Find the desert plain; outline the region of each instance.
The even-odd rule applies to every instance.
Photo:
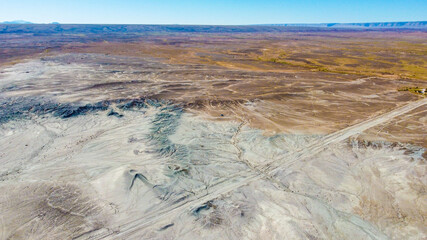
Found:
[[[0,239],[425,239],[427,235],[427,129],[427,102],[425,90],[427,86],[427,33],[426,29],[344,28],[274,26],[183,26],[115,25],[0,25]]]

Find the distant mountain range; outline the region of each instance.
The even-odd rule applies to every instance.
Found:
[[[378,29],[383,29],[387,31],[414,30],[417,31],[427,31],[427,21],[397,22],[352,23],[332,23],[310,24],[268,24],[246,25],[181,25],[159,25],[137,24],[61,24],[57,22],[46,24],[37,24],[22,20],[0,22],[0,33],[102,33],[118,33],[120,32],[135,33],[155,31],[178,32],[267,32],[300,31],[311,31],[316,29],[320,31],[368,31]]]
[[[8,21],[0,22],[0,24],[34,24],[31,22],[26,21],[22,20],[16,20],[12,21]]]
[[[412,21],[410,22],[383,22],[361,23],[333,23],[311,24],[262,24],[265,26],[281,26],[304,27],[317,27],[340,28],[427,28],[427,21]]]

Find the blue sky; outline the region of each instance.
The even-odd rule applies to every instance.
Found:
[[[0,21],[18,20],[25,20],[38,23],[58,22],[63,23],[85,23],[146,24],[240,24],[291,23],[371,22],[394,21],[416,21],[427,20],[427,0],[406,0],[402,1],[390,0],[362,0],[358,1],[336,0],[325,0],[321,1],[307,0],[278,1],[274,0],[238,0],[232,1],[218,0],[214,1],[196,0],[72,0],[65,1],[56,0],[0,0]]]

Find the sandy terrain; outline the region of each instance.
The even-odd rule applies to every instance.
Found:
[[[35,117],[30,120],[8,122],[2,126],[2,164],[6,170],[2,175],[1,191],[9,193],[2,198],[4,236],[14,240],[27,236],[44,239],[62,236],[87,238],[91,236],[98,238],[110,237],[115,239],[185,237],[237,238],[243,234],[248,238],[278,238],[284,234],[292,238],[315,236],[322,238],[352,238],[355,234],[363,238],[381,239],[390,236],[415,239],[424,236],[425,197],[421,193],[425,176],[425,161],[421,156],[423,149],[410,145],[392,145],[386,142],[367,143],[348,138],[427,103],[421,100],[392,112],[324,137],[317,135],[292,135],[284,134],[267,137],[259,130],[235,123],[207,121],[169,105],[122,112],[123,117],[107,116],[107,111],[62,120],[50,117]],[[21,222],[26,222],[18,228],[14,227]]]
[[[209,65],[174,65],[162,63],[159,59],[102,55],[96,54],[64,54],[20,63],[2,70],[3,79],[0,85],[3,97],[41,96],[52,98],[59,102],[93,102],[105,100],[126,99],[145,97],[170,100],[185,105],[188,110],[208,113],[211,119],[223,120],[248,121],[251,126],[267,130],[273,133],[279,132],[298,133],[328,133],[348,126],[373,116],[389,111],[405,103],[418,99],[416,95],[396,91],[399,87],[409,85],[422,85],[423,81],[409,80],[392,81],[387,79],[325,73],[300,72],[296,73],[256,72],[244,70],[232,70],[222,67],[213,67]]]
[[[14,54],[11,47],[2,50],[9,54],[0,68],[0,193],[0,239],[427,239],[427,214],[426,117],[427,97],[397,90],[403,86],[425,86],[423,71],[406,72],[401,76],[376,72],[366,64],[365,72],[357,74],[343,68],[320,71],[300,65],[281,67],[283,63],[252,59],[259,49],[243,50],[263,46],[261,35],[248,34],[213,37],[209,42],[200,42],[208,34],[197,34],[186,40],[180,36],[157,36],[153,38],[97,42],[92,35],[84,40],[77,38],[67,43],[50,39],[57,45],[52,52],[39,53],[33,48]],[[425,58],[416,54],[426,50],[420,39],[426,33],[417,32],[402,36],[398,33],[342,33],[343,41],[332,33],[316,33],[307,49],[318,48],[306,60],[312,60],[325,52],[332,54],[342,54],[322,47],[325,39],[333,38],[340,44],[355,45],[346,38],[353,36],[378,43],[362,47],[377,51],[385,34],[392,38],[389,45],[418,56],[421,67]],[[301,40],[285,42],[282,35],[296,37],[288,32],[281,35],[269,33],[265,37],[274,42],[274,47],[306,46],[310,33],[304,33]],[[11,39],[26,38],[18,34],[2,44],[13,46]],[[407,66],[401,61],[391,72]],[[238,38],[248,40],[240,45],[235,45]],[[414,45],[399,44],[399,39],[409,42]],[[271,51],[263,55],[269,58],[276,54]],[[163,37],[171,44],[157,42]],[[241,59],[229,58],[240,53]],[[346,53],[355,57],[356,50]],[[220,48],[218,42],[228,42]]]

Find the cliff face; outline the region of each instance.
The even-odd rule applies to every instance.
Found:
[[[410,28],[408,29],[415,28],[427,28],[427,21],[417,21],[415,22],[384,22],[364,23],[341,23],[334,24],[336,23],[327,24],[327,27],[348,27],[375,28]]]
[[[360,28],[364,29],[369,28],[394,29],[427,29],[427,21],[408,21],[406,22],[385,22],[351,23],[331,23],[309,24],[276,24],[264,25],[267,26],[275,26],[296,27],[306,27],[329,28]]]
[[[427,29],[427,21],[407,22],[389,22],[367,23],[339,23],[305,24],[277,24],[255,25],[218,26],[212,25],[128,25],[72,24],[33,24],[25,21],[21,22],[4,22],[0,23],[0,34],[9,33],[23,33],[44,34],[63,33],[86,34],[118,34],[129,33],[138,34],[154,32],[177,33],[257,33],[292,32],[321,31],[335,31],[336,28],[346,29],[350,28],[363,30],[372,28],[391,29]],[[334,28],[334,30],[328,30],[328,28]]]

